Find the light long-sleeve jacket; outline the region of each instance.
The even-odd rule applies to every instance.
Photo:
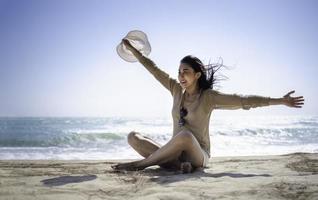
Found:
[[[189,102],[184,101],[184,107],[187,109],[188,113],[184,118],[186,121],[185,126],[179,127],[178,122],[180,118],[180,108],[182,96],[185,91],[177,80],[171,77],[165,72],[158,68],[152,60],[145,56],[140,56],[139,61],[165,88],[169,90],[173,98],[172,114],[173,122],[173,136],[185,129],[192,132],[192,133],[199,143],[202,148],[210,155],[210,148],[209,125],[211,113],[213,109],[237,109],[241,108],[246,110],[252,108],[264,106],[268,106],[270,98],[254,95],[245,96],[234,94],[227,94],[211,89],[203,90],[195,101]]]

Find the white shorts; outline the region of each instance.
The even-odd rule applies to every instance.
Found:
[[[201,148],[203,155],[203,159],[204,157],[202,167],[204,168],[208,165],[209,159],[210,158],[207,152]]]

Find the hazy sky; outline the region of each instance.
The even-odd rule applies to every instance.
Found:
[[[146,32],[153,49],[149,56],[162,69],[176,79],[180,60],[188,54],[196,55],[206,63],[210,60],[215,61],[222,56],[225,65],[235,66],[233,70],[223,70],[223,74],[228,76],[229,80],[221,82],[220,91],[227,93],[252,94],[275,97],[280,97],[289,91],[295,89],[297,95],[305,95],[305,105],[301,110],[284,106],[275,106],[245,110],[219,111],[215,113],[238,114],[318,114],[317,78],[318,72],[317,46],[318,42],[318,1],[299,0],[247,1],[184,1],[146,1],[50,0],[0,0],[0,116],[152,116],[171,117],[172,98],[169,92],[157,82],[141,64],[124,62],[116,53],[116,46],[129,31],[137,29]]]

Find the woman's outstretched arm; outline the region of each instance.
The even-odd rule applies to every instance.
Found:
[[[128,50],[130,50],[132,53],[145,68],[166,88],[169,90],[172,95],[174,95],[175,92],[178,87],[180,87],[176,80],[176,79],[171,78],[169,75],[158,67],[156,65],[152,60],[145,56],[130,44],[130,43],[127,39],[123,39],[122,41]]]
[[[211,103],[213,108],[216,109],[239,109],[241,108],[247,110],[251,108],[253,108],[272,105],[285,105],[290,107],[301,108],[301,107],[304,103],[304,99],[302,96],[294,97],[289,96],[296,91],[292,91],[288,93],[281,98],[276,98],[266,97],[255,95],[250,95],[246,96],[234,94],[225,94],[217,91],[211,90],[209,94]]]

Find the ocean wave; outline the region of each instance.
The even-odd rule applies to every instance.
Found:
[[[230,137],[248,137],[255,140],[259,141],[263,141],[269,144],[283,144],[292,143],[297,144],[295,143],[301,144],[305,143],[310,144],[317,143],[318,139],[318,127],[305,127],[301,128],[297,127],[285,128],[274,127],[272,128],[250,128],[238,129],[218,130],[214,131],[214,135],[220,135]]]
[[[27,138],[23,137],[17,138],[18,137],[12,138],[4,138],[0,140],[0,147],[81,147],[85,146],[92,147],[96,147],[103,146],[112,142],[119,140],[124,140],[125,136],[115,133],[79,133],[81,134],[75,133],[69,133],[69,134],[50,136],[52,137],[35,137]]]
[[[127,136],[130,131],[134,130],[146,136],[163,145],[171,139],[172,135],[172,125],[170,120],[166,119],[151,119],[107,118],[0,118],[0,159],[17,159],[21,158],[30,159],[49,159],[84,159],[129,158],[136,158],[137,153],[130,146],[127,141]],[[318,140],[318,117],[289,116],[279,117],[253,117],[231,117],[213,118],[210,127],[211,150],[213,155],[250,155],[256,153],[260,155],[269,154],[274,154],[297,151],[312,152],[317,152]]]

